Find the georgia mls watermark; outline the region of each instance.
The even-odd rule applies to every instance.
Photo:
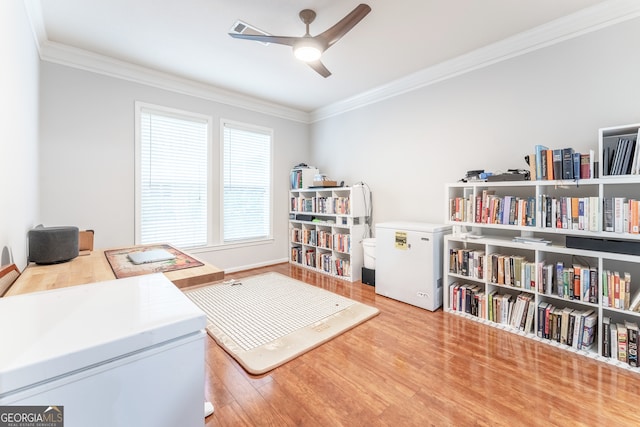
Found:
[[[64,406],[0,406],[0,427],[64,427]]]

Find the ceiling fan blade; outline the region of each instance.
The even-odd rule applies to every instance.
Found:
[[[308,61],[308,65],[325,78],[330,77],[331,73],[324,65],[320,60],[309,62]]]
[[[360,4],[352,11],[341,20],[329,29],[314,37],[322,39],[327,43],[327,48],[331,46],[349,31],[371,11],[371,7],[366,4]]]
[[[292,46],[300,39],[300,37],[278,36],[254,35],[246,34],[228,33],[231,37],[239,39],[251,40],[266,43],[271,43]]]

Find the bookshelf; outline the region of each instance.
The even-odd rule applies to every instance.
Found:
[[[349,281],[361,280],[361,268],[363,264],[363,254],[362,241],[368,231],[366,222],[368,194],[362,184],[349,187],[290,189],[289,224],[289,261],[294,264],[341,279]]]
[[[637,333],[634,325],[640,324],[640,309],[633,307],[633,300],[640,295],[640,255],[633,254],[640,242],[636,201],[640,201],[640,174],[612,175],[602,174],[604,166],[599,164],[600,178],[568,181],[555,180],[455,183],[446,185],[447,210],[446,223],[453,226],[453,234],[444,237],[444,284],[443,307],[445,311],[531,338],[573,352],[638,372]],[[600,129],[599,156],[622,135],[635,139],[640,124]],[[615,252],[606,252],[596,245],[576,247],[572,242],[581,239],[597,243],[603,239],[621,244]],[[615,342],[626,334],[627,343]],[[613,204],[613,211],[607,212],[609,203]],[[610,332],[617,325],[619,332]]]

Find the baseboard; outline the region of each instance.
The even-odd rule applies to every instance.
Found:
[[[288,262],[288,258],[283,258],[278,260],[272,260],[254,264],[252,264],[225,269],[225,274],[233,273],[258,268],[284,263]]]

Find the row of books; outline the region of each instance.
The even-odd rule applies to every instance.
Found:
[[[529,261],[524,256],[493,253],[486,255],[482,250],[458,248],[449,248],[449,272],[477,279],[485,279],[496,284],[537,291],[547,295],[555,295],[561,298],[586,302],[597,304],[599,292],[599,277],[597,268],[576,264],[567,267],[560,261],[555,264]],[[625,283],[625,277],[629,278],[626,283],[630,283],[630,275],[620,278],[618,273],[613,274],[608,271],[604,273],[616,277],[616,283]],[[635,308],[640,309],[640,291]],[[614,283],[613,279],[607,281],[605,275],[604,284]],[[603,291],[605,298],[609,294],[606,287]]]
[[[507,293],[501,294],[494,290],[486,294],[480,286],[455,282],[449,287],[450,305],[451,310],[465,313],[497,323],[507,325],[515,329],[529,333],[533,333],[533,329],[535,310],[535,303],[531,294],[522,293],[518,295],[514,295]]]
[[[548,302],[541,302],[538,306],[538,319],[537,336],[541,338],[547,339],[558,342],[580,350],[586,350],[592,348],[596,341],[597,329],[597,322],[598,318],[595,310],[579,310],[568,307],[557,307]]]
[[[479,250],[456,248],[449,248],[449,271],[448,272],[478,279],[484,279],[484,260],[485,258],[484,251]]]
[[[531,179],[540,180],[564,180],[587,179],[596,177],[595,154],[592,149],[587,153],[582,153],[576,152],[573,148],[551,149],[543,145],[539,144],[535,146],[535,153],[529,154],[530,175]]]
[[[317,259],[315,250],[305,250],[304,254],[301,247],[295,247],[291,249],[291,260],[299,264],[303,264],[310,267],[319,268],[326,272],[340,276],[351,277],[351,264],[349,260],[336,257],[329,253],[319,253],[319,264],[316,263]]]
[[[301,189],[305,187],[305,186],[309,186],[309,182],[313,180],[314,175],[318,173],[318,169],[314,168],[308,168],[295,168],[291,170],[290,175],[290,189]]]
[[[463,197],[457,197],[449,199],[449,216],[451,221],[462,222],[469,222],[489,224],[518,225],[521,226],[536,226],[536,203],[534,197],[499,196],[495,195],[493,190],[483,190],[482,195]]]
[[[640,234],[640,200],[626,197],[605,197],[601,203],[597,196],[579,197],[558,197],[547,195],[541,195],[540,227],[544,228],[591,231],[596,232],[600,231],[632,234]],[[539,223],[536,218],[536,205],[534,197],[498,196],[494,195],[492,190],[483,190],[482,195],[450,198],[449,214],[451,221],[462,222],[527,226],[535,226]],[[602,226],[598,223],[602,217]]]
[[[483,194],[476,196],[450,198],[450,217],[452,221],[525,226],[536,226],[538,222],[536,218],[536,205],[534,197],[498,196],[494,195],[492,190],[483,190]],[[556,197],[548,195],[541,195],[541,228],[558,228],[580,230],[598,231],[598,219],[601,213],[600,202],[598,196],[588,197]]]
[[[636,291],[632,298],[631,293],[631,274],[627,272],[621,273],[609,270],[604,270],[602,276],[603,300],[603,306],[624,310],[628,310],[636,312],[640,312],[640,290]]]
[[[291,241],[294,243],[301,243],[307,245],[316,246],[323,249],[333,249],[340,252],[347,253],[351,253],[351,234],[333,233],[320,230],[291,228]]]
[[[597,304],[599,293],[599,286],[598,272],[597,268],[578,264],[573,264],[570,266],[565,266],[563,262],[556,262],[555,264],[547,263],[542,265],[542,276],[541,278],[539,292],[549,295],[555,295],[564,299],[575,300]]]
[[[338,276],[349,277],[351,276],[351,264],[349,260],[335,257],[330,254],[320,254],[320,263],[319,268],[325,272],[333,274]]]
[[[498,253],[492,253],[488,255],[486,277],[493,283],[531,290],[536,290],[537,274],[535,262],[527,261],[524,256],[514,255],[506,255]]]
[[[308,249],[303,251],[301,247],[291,247],[291,261],[308,266],[312,267],[316,267],[316,254],[314,249]]]
[[[638,367],[638,323],[626,321],[624,322],[615,322],[609,317],[603,317],[602,345],[602,355],[627,364],[632,367]]]
[[[485,256],[484,251],[478,250],[450,248],[449,253],[449,272],[479,279],[484,279],[486,266],[486,276],[492,283],[531,290],[537,289],[541,294],[554,295],[564,299],[573,300],[597,304],[600,290],[602,287],[603,306],[629,311],[640,312],[640,289],[631,296],[631,274],[627,272],[621,273],[609,270],[604,270],[600,278],[597,268],[574,263],[570,266],[565,266],[563,262],[549,263],[536,263],[528,261],[521,256],[493,253]]]
[[[317,238],[318,232],[314,229],[309,229],[291,228],[291,241],[297,243],[303,243],[307,245],[317,246]]]
[[[351,234],[346,234],[336,233],[332,235],[333,239],[333,249],[340,252],[345,253],[351,253]]]
[[[300,243],[307,245],[316,246],[327,249],[332,249],[333,245],[333,234],[330,232],[322,230],[310,229],[303,229],[293,227],[295,228],[291,228],[291,242]]]
[[[640,144],[636,143],[637,138],[619,137],[615,147],[609,146],[603,147],[602,160],[603,158],[603,175],[619,175],[636,174],[640,173]]]
[[[541,226],[545,228],[576,230],[594,231],[595,232],[599,231],[599,225],[598,221],[601,214],[600,201],[597,196],[585,197],[555,197],[547,195],[542,195],[541,208]]]
[[[640,200],[630,199],[623,197],[609,197],[603,199],[603,230],[609,232],[636,234],[640,234]]]
[[[299,197],[291,197],[290,208],[291,212],[302,212],[328,214],[345,215],[349,215],[351,211],[351,202],[350,197],[327,197],[323,196],[311,197],[297,196]]]

